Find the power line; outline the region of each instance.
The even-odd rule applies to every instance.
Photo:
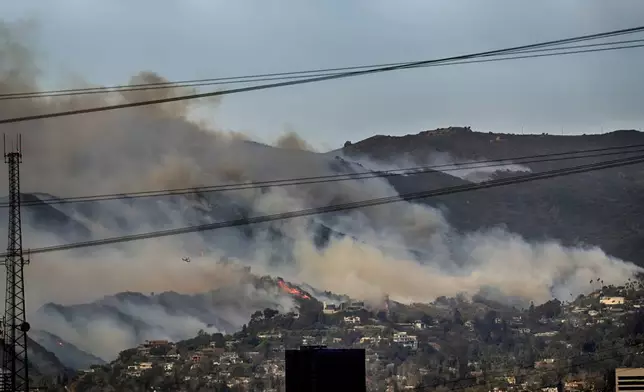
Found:
[[[224,228],[228,228],[322,214],[375,206],[404,201],[408,201],[498,187],[588,172],[637,164],[644,163],[644,155],[636,157],[625,158],[578,166],[494,180],[479,183],[462,185],[421,192],[410,193],[355,202],[317,207],[268,215],[244,218],[214,223],[121,236],[31,249],[27,252],[34,254],[76,249],[127,242],[206,231]],[[1,256],[7,256],[4,252]]]
[[[341,67],[304,71],[297,71],[239,76],[175,81],[108,86],[104,87],[95,87],[12,93],[0,94],[0,100],[7,100],[37,98],[114,93],[188,87],[198,87],[267,81],[297,79],[318,76],[336,75],[344,71],[402,65],[412,62],[387,63],[357,66]],[[621,45],[625,44],[642,43],[644,39],[634,39],[600,43],[517,51],[512,53],[533,53],[559,51],[566,51],[571,49]],[[465,62],[451,62],[429,66],[436,66],[453,65],[475,63],[483,61],[469,61]],[[500,61],[527,58],[532,56],[515,56],[484,61]],[[597,50],[589,51],[576,51],[553,53],[548,56],[593,52]],[[601,50],[612,50],[641,47],[643,45],[633,45],[629,46],[609,48]]]
[[[154,190],[123,193],[116,193],[44,199],[22,202],[20,206],[42,206],[56,204],[63,204],[144,198],[170,196],[198,193],[208,193],[263,188],[273,186],[291,186],[377,178],[383,178],[407,174],[430,174],[455,171],[477,169],[484,169],[532,163],[541,163],[577,159],[594,158],[613,155],[643,153],[644,144],[583,150],[499,159],[447,164],[413,167],[380,171],[370,171],[294,178],[288,179],[262,181],[182,188]],[[641,148],[636,150],[622,151],[610,151],[615,150],[631,149],[629,148]],[[9,203],[0,203],[0,208],[7,208]],[[576,155],[590,152],[595,154]]]
[[[80,95],[116,93],[154,90],[174,88],[183,88],[213,86],[235,84],[251,83],[269,81],[292,80],[294,79],[302,81],[313,76],[318,77],[324,77],[337,76],[342,74],[342,72],[331,72],[329,73],[323,73],[303,75],[297,75],[278,77],[270,77],[250,79],[245,79],[215,82],[197,82],[182,84],[175,82],[169,82],[165,85],[156,86],[152,84],[146,88],[144,83],[142,87],[135,87],[110,90],[107,88],[91,88],[86,91],[82,90],[65,93],[24,93],[28,95],[4,96],[0,95],[0,101],[7,100],[29,99],[53,97],[64,97]],[[413,69],[481,63],[515,60],[558,56],[565,55],[589,53],[639,48],[644,47],[644,43],[639,45],[617,46],[606,48],[569,51],[562,51],[562,48],[539,49],[520,51],[515,53],[530,53],[559,50],[559,52],[536,55],[510,56],[504,54],[488,57],[497,57],[492,59],[459,61],[450,61],[441,63],[404,67],[407,69]],[[593,46],[600,45],[599,43],[594,45],[580,45],[576,47]],[[637,41],[642,42],[642,40],[630,40]]]
[[[70,110],[36,115],[8,118],[0,120],[0,124],[15,123],[42,119],[76,115],[159,104],[246,92],[318,82],[397,70],[447,62],[500,55],[525,50],[590,40],[634,33],[644,31],[644,26],[632,28],[551,41],[502,49],[437,59],[414,62],[393,66],[381,67],[373,69],[354,71],[343,73],[296,80],[273,83],[213,92],[193,94],[143,101],[81,109]]]

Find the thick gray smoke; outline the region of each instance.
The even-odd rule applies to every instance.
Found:
[[[169,291],[193,294],[241,284],[238,278],[223,271],[217,261],[232,254],[259,271],[366,300],[381,298],[385,294],[398,301],[430,301],[441,295],[473,294],[490,285],[506,295],[539,302],[590,290],[588,281],[600,276],[606,284],[623,282],[638,270],[634,265],[613,259],[598,249],[568,249],[554,243],[532,244],[511,233],[496,231],[460,235],[454,232],[439,210],[412,203],[403,202],[357,210],[329,217],[301,218],[255,227],[252,236],[238,228],[130,243],[119,247],[95,247],[83,253],[56,253],[36,255],[26,272],[29,310],[34,311],[46,302],[85,303],[122,291],[149,293]],[[22,167],[22,192],[41,192],[61,197],[187,187],[335,174],[339,162],[332,156],[306,151],[308,144],[295,134],[286,134],[274,148],[247,141],[243,136],[211,129],[190,119],[191,105],[214,106],[212,102],[174,104],[23,123],[5,127],[9,137],[21,131],[24,145],[24,163]],[[98,238],[177,227],[238,217],[240,213],[260,215],[397,194],[386,180],[372,179],[280,188],[251,189],[176,200],[143,199],[135,203],[111,201],[87,213],[80,205],[58,205],[46,214],[62,213]],[[92,336],[79,334],[76,321],[54,316],[34,322],[77,345],[107,358],[142,338],[110,317],[91,319]],[[37,59],[10,26],[0,24],[0,93],[32,91],[39,89]],[[186,93],[178,88],[145,92],[44,99],[0,101],[0,114],[3,118]],[[151,325],[157,325],[158,338],[189,337],[208,323],[186,314],[170,314],[162,307],[149,308],[116,302],[111,304],[127,315],[135,314]],[[52,223],[37,225],[33,215],[23,233],[26,248],[85,239],[78,231]],[[256,309],[264,305],[252,299],[264,294],[248,287],[244,295],[250,305],[220,312],[228,325],[239,326]],[[351,237],[332,237],[324,246],[315,246],[316,229],[321,223]],[[164,80],[154,73],[146,72],[132,78],[134,83]],[[6,193],[6,176],[2,170],[0,190]],[[284,310],[293,305],[274,297]],[[194,259],[190,264],[181,260],[186,255]]]
[[[295,310],[295,302],[291,296],[275,287],[266,288],[258,286],[247,280],[248,276],[228,266],[217,264],[215,269],[211,266],[204,272],[213,279],[197,294],[190,295],[173,292],[140,294],[127,292],[99,299],[94,306],[79,305],[62,307],[50,303],[36,313],[32,321],[67,342],[109,361],[125,348],[133,347],[145,340],[163,339],[176,341],[195,336],[197,331],[231,333],[239,330],[253,312],[267,308],[276,309],[283,313]],[[187,290],[195,290],[195,286],[188,286]],[[144,288],[130,283],[130,287]],[[183,288],[179,281],[178,290]]]

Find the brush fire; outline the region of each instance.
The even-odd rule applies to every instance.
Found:
[[[310,299],[311,297],[299,289],[290,285],[281,279],[278,279],[277,283],[282,290],[292,295],[294,295],[303,299]]]

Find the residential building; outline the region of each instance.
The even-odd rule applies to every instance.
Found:
[[[601,297],[600,299],[600,303],[604,305],[611,306],[618,305],[622,305],[626,302],[624,297],[612,297],[605,296],[607,297]]]
[[[616,368],[615,371],[615,391],[618,392],[626,391],[631,392],[640,392],[644,391],[644,368]]]
[[[338,305],[334,304],[329,304],[325,302],[323,302],[323,313],[326,314],[333,314],[339,311],[340,310]]]
[[[398,332],[393,334],[393,342],[412,349],[418,349],[418,343],[417,336],[410,335],[406,332]]]
[[[348,317],[344,317],[344,322],[348,324],[359,324],[361,320],[360,317],[356,316],[346,316]]]

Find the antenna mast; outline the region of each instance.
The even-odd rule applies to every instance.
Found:
[[[7,149],[6,138],[3,137],[5,163],[8,163],[9,200],[7,256],[4,262],[6,269],[6,290],[5,303],[3,351],[2,371],[4,391],[19,392],[27,392],[29,388],[27,353],[27,333],[31,326],[26,322],[23,266],[30,260],[23,258],[20,205],[21,201],[19,167],[22,162],[21,141],[21,135],[18,135],[15,145],[12,141],[9,152]]]

